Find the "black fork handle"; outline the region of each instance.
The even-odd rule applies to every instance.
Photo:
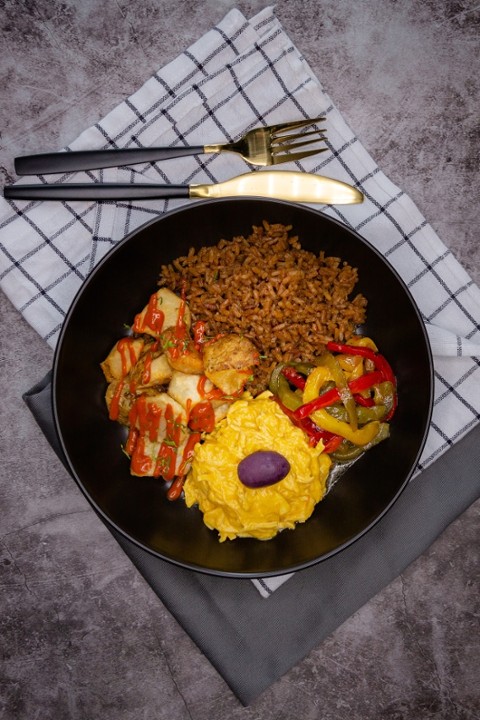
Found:
[[[193,146],[189,147],[174,147],[140,148],[78,151],[28,155],[16,157],[14,162],[17,175],[42,174],[47,174],[85,170],[89,170],[165,160],[185,156],[204,153],[204,146]]]
[[[55,184],[13,185],[4,187],[4,198],[9,199],[42,200],[124,200],[158,198],[186,198],[190,197],[188,185],[129,184],[90,183],[92,184]]]

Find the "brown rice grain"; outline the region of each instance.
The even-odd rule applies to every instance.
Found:
[[[345,341],[353,335],[358,325],[365,322],[367,300],[360,294],[353,295],[358,279],[358,271],[339,258],[326,256],[323,250],[316,255],[301,248],[298,237],[289,235],[292,226],[264,222],[262,226],[254,226],[249,237],[237,236],[230,240],[222,239],[215,246],[189,249],[188,254],[161,268],[159,284],[179,293],[185,282],[186,296],[194,321],[204,320],[208,337],[230,332],[246,335],[256,345],[261,357],[260,366],[250,389],[257,393],[266,387],[269,375],[277,361],[313,361],[322,353],[328,340]]]

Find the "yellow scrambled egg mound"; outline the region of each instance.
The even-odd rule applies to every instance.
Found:
[[[331,459],[325,454],[321,443],[315,448],[310,447],[302,430],[294,426],[276,403],[271,400],[267,392],[254,399],[240,399],[231,406],[227,416],[195,451],[192,467],[184,486],[187,507],[198,504],[207,526],[218,531],[220,541],[242,537],[251,537],[267,541],[285,528],[293,529],[296,523],[305,521],[312,514],[315,505],[324,497]],[[261,450],[276,451],[284,456],[290,464],[290,472],[276,484],[258,488],[246,487],[239,479],[237,469],[239,462],[252,453]]]

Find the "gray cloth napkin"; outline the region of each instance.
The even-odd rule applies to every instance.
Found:
[[[400,574],[411,562],[427,549],[439,534],[480,495],[480,427],[477,427],[421,474],[421,479],[410,483],[392,508],[369,533],[341,553],[311,568],[298,572],[266,601],[257,592],[250,581],[215,577],[189,571],[157,558],[132,543],[113,529],[109,528],[123,549],[165,605],[221,675],[242,703],[246,705],[291,668],[374,595]],[[52,414],[50,375],[23,397],[56,452],[63,457],[55,433]]]

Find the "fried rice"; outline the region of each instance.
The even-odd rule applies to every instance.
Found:
[[[188,254],[161,268],[159,283],[180,294],[183,284],[193,320],[205,321],[206,335],[214,337],[222,333],[236,333],[248,337],[259,351],[261,360],[251,391],[258,392],[266,388],[271,371],[278,362],[312,361],[320,355],[329,340],[346,341],[354,334],[357,326],[365,322],[367,301],[363,295],[354,292],[358,279],[358,270],[337,257],[327,257],[323,251],[315,254],[302,248],[297,236],[290,234],[292,226],[265,222],[260,226],[253,226],[251,235],[220,240],[216,245],[190,249]]]

